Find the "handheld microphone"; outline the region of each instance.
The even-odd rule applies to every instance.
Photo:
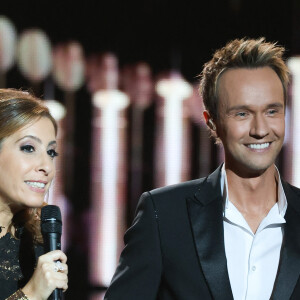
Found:
[[[55,205],[47,205],[41,208],[41,231],[43,236],[44,242],[44,248],[45,252],[49,252],[55,250],[61,250],[61,245],[62,223],[61,213],[59,207]],[[62,289],[55,289],[51,295],[48,299],[55,300],[62,300]]]

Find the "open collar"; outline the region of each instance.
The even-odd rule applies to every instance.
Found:
[[[198,257],[202,270],[214,299],[233,299],[228,273],[224,242],[223,215],[223,201],[220,184],[221,170],[221,165],[217,170],[201,182],[197,191],[193,197],[187,199],[187,206],[196,249]],[[285,214],[286,224],[284,224],[284,238],[278,272],[272,296],[272,299],[276,300],[289,299],[291,296],[299,278],[300,272],[300,193],[298,189],[294,188],[284,181],[280,180],[288,203],[288,206]]]
[[[198,189],[193,198],[187,199],[188,210],[196,248],[200,264],[212,295],[214,299],[233,299],[228,273],[225,252],[224,239],[223,220],[222,216],[223,212],[222,199],[220,187],[220,174],[221,166],[216,171],[209,176],[200,184]]]

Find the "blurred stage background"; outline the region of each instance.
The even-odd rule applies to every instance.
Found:
[[[63,247],[69,258],[69,289],[64,299],[83,299],[98,300],[103,298],[103,292],[109,283],[123,245],[122,236],[132,222],[138,198],[142,192],[161,186],[204,176],[212,171],[222,162],[223,150],[212,143],[202,119],[202,104],[197,92],[198,76],[204,63],[209,60],[213,51],[232,39],[246,36],[256,38],[264,35],[268,41],[276,41],[287,48],[286,56],[292,74],[286,118],[287,122],[286,141],[277,163],[283,178],[300,187],[300,149],[297,140],[298,125],[297,114],[300,101],[300,62],[297,56],[300,52],[300,4],[299,0],[275,1],[212,0],[208,1],[84,1],[77,3],[69,1],[23,1],[2,3],[0,9],[0,87],[29,89],[47,102],[60,125],[56,180],[50,193],[49,202],[60,206],[64,217]]]

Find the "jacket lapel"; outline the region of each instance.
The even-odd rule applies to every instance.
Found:
[[[284,238],[279,267],[272,299],[277,300],[290,299],[297,282],[299,278],[300,272],[300,198],[299,191],[298,193],[289,184],[282,182],[286,197],[288,202],[288,206],[285,217],[286,223],[284,229]]]
[[[220,174],[221,166],[216,171],[204,180],[200,185],[195,197],[187,200],[188,210],[196,248],[202,270],[214,299],[233,299],[228,273],[225,253],[223,225],[223,204],[220,186]]]

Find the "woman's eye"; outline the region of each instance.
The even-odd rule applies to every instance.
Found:
[[[35,151],[34,147],[30,145],[23,145],[25,146],[21,146],[20,149],[22,151],[27,153],[31,153]]]
[[[50,157],[53,158],[59,155],[58,154],[54,149],[50,149],[52,150],[48,150],[47,152]]]

